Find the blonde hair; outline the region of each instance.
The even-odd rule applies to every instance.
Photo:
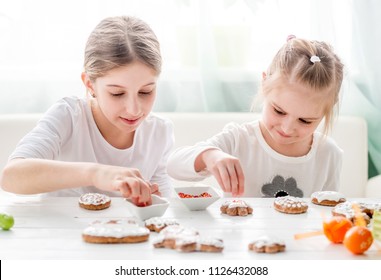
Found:
[[[324,112],[325,125],[324,126],[324,133],[328,133],[332,125],[336,107],[338,112],[339,94],[343,78],[343,65],[339,58],[333,51],[332,47],[328,43],[317,41],[312,41],[291,37],[282,47],[275,56],[266,73],[266,79],[263,80],[260,90],[260,95],[266,96],[277,83],[286,80],[289,82],[298,82],[309,87],[314,90],[327,93],[326,104]]]
[[[139,61],[154,69],[158,75],[160,74],[162,61],[160,50],[160,45],[155,34],[146,22],[134,17],[121,16],[117,17],[110,17],[106,18],[99,23],[92,32],[89,37],[85,48],[84,65],[84,70],[92,81],[107,74],[112,69],[126,65],[135,61]]]

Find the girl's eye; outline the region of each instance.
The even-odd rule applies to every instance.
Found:
[[[274,109],[275,113],[279,114],[280,115],[285,115],[285,113],[275,108]]]
[[[119,93],[109,93],[114,97],[119,97],[123,95],[125,93],[121,92]]]
[[[299,119],[300,122],[304,124],[311,124],[311,122],[309,121],[307,121],[303,119]]]
[[[140,91],[139,94],[144,95],[149,95],[154,91],[152,90],[150,91]]]

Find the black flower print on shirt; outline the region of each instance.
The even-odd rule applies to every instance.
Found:
[[[265,198],[266,197],[278,197],[290,195],[291,196],[299,197],[303,197],[303,191],[297,187],[297,183],[295,179],[292,177],[290,177],[285,180],[282,176],[278,175],[276,175],[273,179],[271,183],[265,184],[262,187],[261,191]]]

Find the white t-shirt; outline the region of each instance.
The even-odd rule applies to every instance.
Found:
[[[169,154],[174,145],[173,125],[171,121],[153,114],[149,115],[136,130],[132,147],[125,149],[118,149],[109,144],[103,137],[98,129],[86,100],[76,97],[66,97],[59,101],[50,108],[38,123],[36,127],[19,142],[14,152],[10,155],[9,160],[16,158],[38,158],[71,162],[91,162],[109,165],[137,168],[144,179],[159,185],[159,189],[163,196],[170,196],[172,189],[169,176],[166,171],[166,165]],[[77,196],[89,192],[102,192],[93,186],[85,186],[81,188],[61,190],[47,194],[55,196]],[[103,192],[111,196],[120,196],[120,192]]]
[[[239,159],[245,176],[244,197],[271,197],[280,191],[299,197],[309,197],[314,191],[329,190],[338,190],[342,159],[342,151],[331,138],[318,132],[314,133],[312,146],[307,155],[299,157],[289,157],[278,153],[271,148],[264,139],[259,126],[259,120],[240,125],[231,123],[226,126],[222,132],[205,141],[200,142],[193,146],[182,147],[175,150],[168,159],[168,174],[177,180],[200,181],[211,174],[207,171],[195,172],[194,163],[197,156],[203,151],[212,147],[217,148]]]

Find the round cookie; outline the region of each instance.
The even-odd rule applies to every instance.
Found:
[[[280,239],[267,236],[262,236],[255,241],[249,244],[248,246],[249,250],[259,253],[276,253],[285,251],[286,246],[284,242],[285,241],[280,240]]]
[[[178,222],[174,219],[158,217],[155,217],[145,220],[145,225],[150,231],[159,232],[169,225],[178,225]]]
[[[371,218],[373,212],[371,208],[370,209],[368,204],[354,202],[346,201],[347,202],[340,203],[335,206],[332,210],[332,215],[335,216],[343,216],[347,218],[356,225],[356,214],[353,208],[353,204],[357,204],[359,209],[360,210],[362,219],[368,224],[370,223],[370,216]]]
[[[79,197],[79,206],[82,208],[89,210],[101,210],[105,209],[109,207],[111,203],[111,199],[107,195],[96,193],[86,193],[88,194],[84,194]]]
[[[84,229],[82,234],[83,240],[89,243],[135,243],[147,241],[149,237],[149,231],[147,228],[139,226],[135,221],[131,220],[110,220],[108,221],[96,221],[86,228]]]
[[[245,201],[241,200],[231,200],[233,201],[228,201],[224,202],[220,208],[221,213],[226,214],[232,216],[246,216],[250,214],[252,214],[253,210],[251,206],[248,205]]]
[[[311,202],[318,205],[327,206],[335,206],[338,204],[346,201],[346,199],[343,194],[340,193],[335,191],[317,191],[319,192],[314,192],[311,196]]]
[[[275,209],[280,212],[290,214],[299,214],[304,213],[308,210],[308,205],[303,199],[291,196],[286,196],[282,197],[276,197],[273,204]]]

